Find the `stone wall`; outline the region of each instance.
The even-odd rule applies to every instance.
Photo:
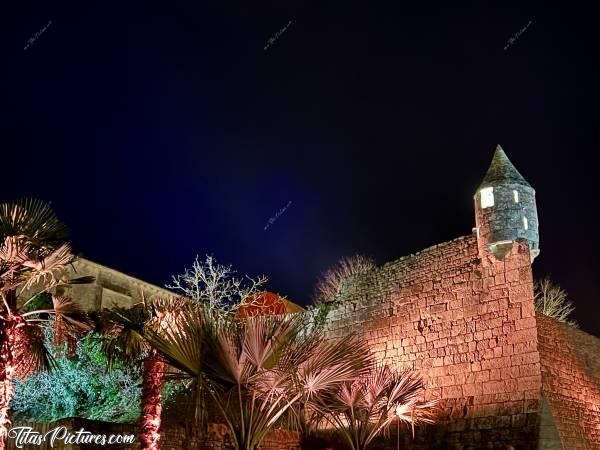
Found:
[[[119,307],[130,307],[141,300],[142,291],[147,299],[159,296],[164,297],[174,296],[172,292],[86,259],[80,258],[75,261],[69,273],[70,277],[93,276],[96,280],[91,284],[74,285],[68,288],[68,292],[58,292],[59,295],[65,294],[75,299],[88,311],[97,311],[104,308]]]
[[[537,319],[543,390],[548,402],[551,415],[565,450],[591,450],[600,448],[600,339],[540,314]],[[544,441],[545,448],[561,448],[551,446],[556,444],[550,438]]]
[[[161,437],[160,444],[162,450],[230,450],[231,446],[229,443],[227,427],[223,424],[209,424],[207,433],[202,435],[192,432],[191,434],[187,428],[181,425],[169,425],[161,429]],[[300,450],[300,441],[298,433],[293,432],[281,429],[275,429],[268,433],[260,447],[261,450]]]
[[[541,376],[533,298],[533,285],[529,248],[524,241],[515,241],[505,258],[501,261],[487,253],[480,259],[476,236],[466,236],[400,259],[344,283],[335,309],[329,315],[328,325],[331,336],[340,336],[355,331],[366,338],[379,361],[386,362],[399,369],[411,369],[420,372],[424,378],[426,398],[440,398],[441,413],[436,445],[461,448],[509,444],[521,449],[536,449],[540,404]]]

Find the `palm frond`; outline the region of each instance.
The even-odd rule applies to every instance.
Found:
[[[147,301],[142,291],[142,300],[141,305],[147,308],[150,315],[149,319],[146,323],[146,325],[157,330],[165,330],[177,326],[177,322],[181,316],[194,314],[199,310],[199,306],[188,299],[183,297],[158,297],[151,300],[153,301]]]
[[[114,368],[118,362],[133,363],[139,362],[142,357],[150,351],[150,347],[142,335],[144,325],[149,320],[150,315],[147,309],[141,305],[136,305],[131,308],[117,308],[102,311],[97,321],[97,331],[103,336],[102,345],[102,350],[107,359],[108,370]]]
[[[26,198],[12,203],[4,203],[0,204],[0,237],[25,235],[28,240],[47,245],[51,245],[60,242],[68,236],[68,230],[65,226],[56,216],[54,212],[47,203],[37,199]]]
[[[145,326],[142,332],[143,336],[153,348],[160,352],[172,366],[184,371],[194,377],[199,377],[203,361],[203,356],[205,352],[205,325],[202,315],[198,313],[194,314],[189,314],[173,312],[173,314],[177,314],[176,320],[172,321],[163,321],[164,327],[158,330],[150,326]]]
[[[352,381],[367,373],[372,365],[372,356],[366,343],[352,336],[343,339],[333,340],[322,340],[310,351],[303,352],[303,360],[297,362],[296,366],[298,370],[297,376],[308,399],[320,392],[336,389],[344,382]]]
[[[435,401],[424,402],[419,399],[424,385],[419,376],[411,372],[396,373],[387,366],[381,366],[372,369],[370,373],[352,382],[345,382],[337,393],[328,393],[320,397],[319,410],[327,420],[335,426],[344,436],[353,448],[366,448],[376,437],[385,432],[394,421],[400,421],[412,427],[414,436],[414,426],[423,423],[433,423],[435,419]]]
[[[50,369],[53,362],[52,357],[46,345],[43,329],[36,324],[30,324],[24,321],[17,326],[15,333],[15,342],[12,349],[15,365],[15,372],[18,378],[22,380],[31,374],[41,370],[46,370]]]
[[[92,328],[92,324],[89,318],[78,303],[69,298],[52,296],[53,308],[51,312],[53,315],[53,324],[55,340],[55,345],[60,345],[66,340],[68,343],[70,353],[74,348],[75,338],[81,336]]]
[[[11,266],[19,266],[29,260],[30,243],[17,236],[5,236],[3,241],[0,245],[0,261],[5,264]]]
[[[70,298],[57,296],[52,296],[53,307],[53,311],[55,318],[65,321],[69,327],[73,327],[82,330],[87,331],[91,329],[92,325],[87,315],[83,310],[80,304]]]
[[[75,258],[71,251],[70,245],[65,243],[53,251],[48,255],[39,259],[30,259],[24,262],[22,265],[32,270],[24,286],[26,290],[38,284],[43,282],[46,287],[58,284],[60,277],[66,271],[67,267]]]
[[[24,264],[29,260],[30,256],[31,248],[28,242],[21,237],[17,236],[5,236],[0,245],[0,292],[6,292],[18,288],[24,281],[22,274],[25,270]]]
[[[252,364],[256,367],[265,369],[272,368],[281,361],[285,359],[295,339],[300,331],[302,324],[302,318],[298,315],[285,315],[283,316],[255,316],[249,317],[241,321],[243,325],[243,350]]]
[[[215,351],[210,354],[206,361],[206,370],[216,379],[234,384],[239,385],[246,381],[249,376],[252,369],[250,357],[247,352],[243,351],[241,336],[235,332],[235,325],[227,328],[222,328],[213,340],[209,341]]]

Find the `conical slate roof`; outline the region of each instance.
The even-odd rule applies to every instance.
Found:
[[[483,188],[507,183],[514,184],[518,184],[531,187],[529,183],[524,178],[513,165],[500,145],[497,145],[491,164],[483,180],[478,189],[479,190]]]

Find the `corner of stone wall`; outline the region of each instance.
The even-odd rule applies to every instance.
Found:
[[[594,450],[600,448],[600,339],[596,337],[540,313],[537,317],[542,371],[542,384],[543,392],[548,404],[547,413],[552,419],[564,448],[570,450]],[[550,445],[553,441],[547,437],[546,442]],[[553,435],[554,443],[557,437]]]
[[[422,374],[426,388],[424,394],[426,399],[439,399],[442,412],[439,425],[445,442],[466,446],[485,446],[489,441],[496,444],[532,448],[536,443],[541,405],[541,378],[529,248],[525,241],[515,241],[502,261],[490,254],[480,254],[476,236],[468,235],[386,264],[362,283],[346,288],[338,308],[331,316],[330,329],[337,335],[357,330],[366,339],[377,359],[398,369],[412,369]]]

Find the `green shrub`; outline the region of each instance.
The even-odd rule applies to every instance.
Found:
[[[38,422],[50,422],[69,417],[78,417],[111,422],[130,423],[137,421],[140,415],[141,379],[141,364],[130,367],[124,367],[118,364],[111,372],[106,371],[106,358],[101,350],[101,339],[98,335],[91,333],[77,343],[75,357],[67,358],[63,349],[50,345],[55,361],[54,371],[35,374],[22,381],[15,382],[15,395],[11,405],[16,420],[28,420]],[[180,388],[167,382],[163,399],[167,400]],[[46,338],[51,342],[51,335]]]

